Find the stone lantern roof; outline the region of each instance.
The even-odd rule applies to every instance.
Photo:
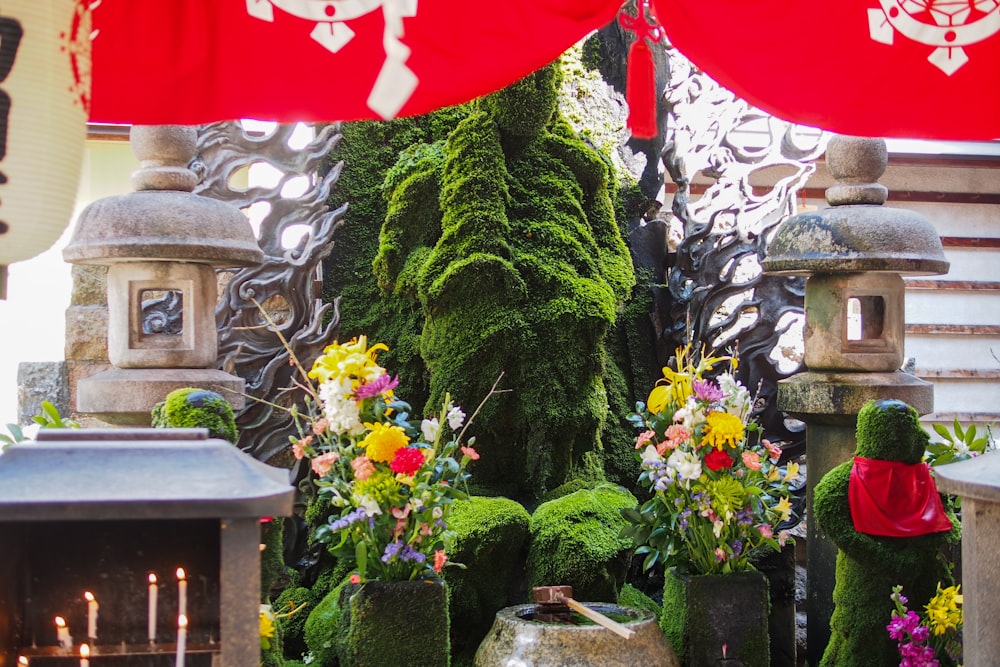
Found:
[[[761,264],[769,274],[802,275],[822,273],[889,272],[905,275],[934,275],[947,273],[949,267],[937,231],[924,217],[912,211],[881,206],[887,199],[887,189],[876,182],[887,166],[887,152],[884,140],[837,136],[830,140],[827,152],[827,169],[839,182],[827,189],[826,196],[830,207],[816,212],[802,213],[791,217],[782,224],[768,248],[768,254]]]

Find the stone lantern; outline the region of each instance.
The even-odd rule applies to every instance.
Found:
[[[104,198],[91,204],[81,214],[71,242],[64,251],[66,262],[108,266],[108,357],[114,368],[78,382],[77,410],[116,424],[148,425],[150,409],[174,389],[190,386],[216,390],[238,409],[243,405],[243,380],[215,368],[218,344],[215,317],[217,294],[216,269],[259,265],[264,258],[247,219],[237,207],[192,193],[199,178],[188,167],[196,152],[196,132],[192,126],[133,126],[130,141],[141,166],[133,175],[134,193]],[[162,317],[150,317],[146,311],[152,303],[163,304]]]
[[[868,400],[891,398],[909,403],[922,415],[933,411],[933,385],[899,370],[904,360],[904,275],[934,275],[946,273],[949,267],[937,232],[925,218],[911,211],[882,206],[889,191],[876,182],[887,166],[887,149],[882,139],[834,137],[827,146],[826,166],[838,183],[825,191],[829,208],[790,217],[778,230],[762,263],[767,274],[806,275],[805,371],[778,383],[778,407],[807,423],[806,445],[808,466],[807,511],[811,511],[814,485],[833,467],[852,458],[856,445],[856,417]],[[808,663],[818,664],[829,639],[837,546],[821,535],[813,522],[807,522],[807,563]]]

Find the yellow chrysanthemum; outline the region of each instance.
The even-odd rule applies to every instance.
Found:
[[[408,445],[409,440],[402,428],[392,425],[388,425],[381,422],[377,422],[373,424],[365,424],[371,430],[359,444],[363,447],[368,458],[373,461],[386,463],[390,463],[393,459],[397,450]]]
[[[943,635],[950,629],[955,630],[963,621],[963,612],[959,607],[963,602],[963,596],[959,594],[960,586],[951,586],[942,590],[939,582],[937,586],[937,593],[928,603],[925,607],[930,628],[934,635]]]
[[[744,424],[742,420],[735,416],[725,412],[711,412],[706,417],[706,426],[702,441],[703,444],[708,444],[722,451],[726,446],[735,447],[744,439]]]
[[[362,380],[371,381],[386,373],[377,363],[377,352],[388,351],[388,347],[380,342],[368,348],[366,336],[361,336],[343,344],[335,343],[325,348],[323,354],[316,361],[308,374],[309,377],[324,383],[334,379],[350,379],[356,387]]]

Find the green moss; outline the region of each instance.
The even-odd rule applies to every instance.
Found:
[[[341,620],[342,610],[340,599],[342,589],[348,585],[346,578],[327,593],[309,614],[305,624],[304,639],[309,651],[314,655],[314,662],[310,663],[318,667],[337,667],[339,663],[336,644],[337,632]]]
[[[619,604],[634,608],[650,610],[658,619],[663,608],[650,597],[631,584],[626,583],[622,588],[619,594]]]
[[[238,435],[233,410],[229,403],[220,395],[214,392],[196,388],[182,388],[170,392],[164,401],[154,406],[151,419],[152,426],[159,428],[208,428],[210,438],[220,438],[235,444]]]
[[[341,667],[353,667],[383,665],[405,665],[415,667],[447,667],[450,663],[448,596],[442,583],[419,581],[400,582],[369,582],[355,586],[349,584],[341,590],[340,603],[343,612],[338,621],[338,655]]]
[[[264,602],[271,599],[273,592],[280,591],[289,586],[296,571],[285,566],[283,551],[283,520],[279,517],[262,524],[261,529],[261,543],[265,547],[261,555],[261,597]]]
[[[455,545],[449,555],[454,562],[463,564],[465,568],[447,567],[441,572],[450,592],[451,639],[454,655],[474,653],[492,625],[497,611],[507,606],[523,602],[516,594],[521,590],[529,532],[530,516],[522,505],[506,498],[474,497],[454,503],[448,524],[457,534]]]
[[[767,579],[758,572],[744,572],[718,575],[679,576],[668,570],[664,580],[664,591],[660,626],[682,665],[713,665],[721,658],[722,645],[727,644],[727,656],[744,665],[770,665],[768,625],[769,605]]]
[[[529,586],[558,585],[571,585],[575,596],[579,600],[616,602],[623,583],[631,556],[632,542],[620,537],[620,531],[626,525],[619,510],[636,506],[635,496],[623,489],[607,483],[591,490],[581,490],[543,504],[536,509],[531,519],[531,542],[528,560]]]
[[[813,512],[820,528],[839,549],[836,565],[836,581],[833,595],[835,608],[831,618],[831,637],[820,665],[847,667],[891,663],[899,660],[897,648],[884,631],[893,607],[890,597],[893,585],[902,585],[912,609],[921,609],[934,594],[938,581],[945,587],[953,581],[950,568],[940,555],[943,548],[960,540],[958,521],[945,505],[954,527],[951,531],[909,538],[881,537],[855,532],[848,497],[852,460],[834,468],[821,479],[814,492]],[[858,416],[856,456],[911,462],[919,461],[927,438],[913,409],[897,401],[873,401],[864,406]]]
[[[284,657],[289,658],[297,658],[309,651],[305,641],[305,628],[310,612],[315,605],[312,591],[308,588],[300,587],[292,587],[284,590],[272,603],[272,608],[277,616],[276,625],[283,639]],[[301,610],[289,616],[283,616],[294,609]]]

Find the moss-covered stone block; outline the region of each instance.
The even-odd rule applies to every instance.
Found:
[[[663,607],[650,597],[631,584],[625,583],[619,593],[619,604],[630,607],[649,610],[659,619]]]
[[[389,582],[373,581],[355,585],[349,584],[340,590],[340,606],[343,612],[338,621],[337,651],[341,667],[370,667],[396,665],[406,665],[410,667],[448,667],[450,663],[448,597],[443,582],[420,581]]]
[[[624,583],[634,544],[619,535],[626,522],[620,514],[621,509],[634,507],[637,501],[633,495],[623,488],[605,483],[591,490],[581,490],[542,504],[535,510],[530,522],[531,540],[528,561],[529,586],[568,585],[573,587],[575,598],[582,601],[618,602],[618,591]]]
[[[530,516],[525,508],[517,502],[504,498],[473,497],[454,503],[448,524],[458,535],[449,557],[465,568],[446,567],[441,574],[450,591],[451,635],[453,654],[473,653],[492,626],[497,610],[523,601],[524,568],[529,534]]]
[[[276,615],[275,624],[283,642],[283,651],[285,658],[301,658],[308,650],[305,640],[305,629],[309,614],[314,606],[312,592],[309,588],[301,587],[286,588],[273,602],[272,607]]]
[[[164,401],[154,406],[151,415],[151,423],[154,428],[207,428],[210,437],[223,439],[235,444],[238,435],[233,408],[219,393],[196,388],[182,388],[170,392]]]
[[[660,626],[681,662],[686,667],[721,664],[724,644],[726,648],[726,657],[740,662],[734,664],[765,667],[770,664],[768,624],[769,604],[767,579],[759,572],[744,572],[719,575],[680,576],[669,570],[665,577],[663,602]]]

